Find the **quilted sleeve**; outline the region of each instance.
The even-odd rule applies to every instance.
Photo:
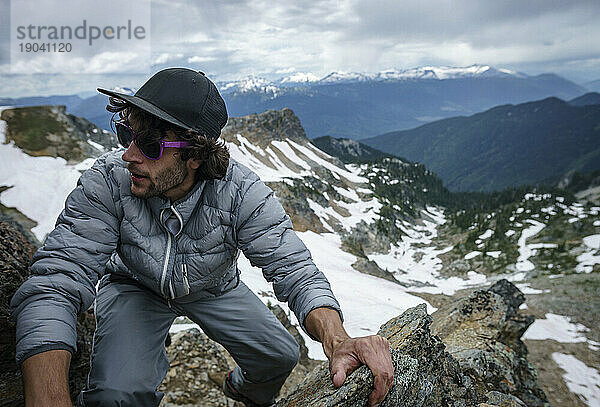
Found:
[[[271,189],[256,177],[246,181],[241,191],[241,197],[236,219],[236,230],[238,238],[238,246],[253,265],[261,268],[267,281],[272,282],[275,293],[279,301],[287,301],[290,307],[307,333],[304,323],[309,312],[316,308],[325,307],[336,309],[343,319],[339,304],[334,295],[327,279],[314,263],[309,251],[293,230],[291,221]]]
[[[19,365],[27,358],[41,352],[56,349],[64,349],[74,353],[76,349],[76,331],[75,327],[77,314],[89,308],[95,297],[95,287],[98,280],[104,272],[106,262],[117,246],[119,225],[114,201],[107,179],[107,175],[101,165],[95,165],[81,176],[76,187],[67,198],[64,209],[58,218],[55,229],[49,234],[43,246],[35,253],[30,267],[31,275],[16,292],[11,301],[12,313],[17,322],[16,335],[16,360]]]

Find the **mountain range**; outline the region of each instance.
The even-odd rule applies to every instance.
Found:
[[[408,129],[443,118],[477,113],[501,104],[526,102],[553,96],[565,99],[572,99],[586,92],[585,88],[554,74],[545,74],[533,76],[504,69],[497,69],[487,65],[475,65],[467,67],[422,67],[404,70],[392,69],[375,73],[333,72],[321,78],[311,74],[296,74],[272,81],[252,76],[238,81],[217,83],[232,117],[286,108],[291,108],[300,119],[308,137],[330,136],[357,139],[373,137],[386,132]],[[78,96],[56,96],[44,98],[0,98],[0,105],[20,106],[65,104],[68,112],[86,118],[102,128],[109,130],[110,114],[104,110],[108,99],[103,94],[83,99]]]
[[[582,85],[586,88],[591,91],[600,92],[600,79],[592,81],[591,81],[584,84]]]
[[[585,89],[556,75],[550,74],[530,76],[520,73],[497,70],[484,65],[464,68],[429,69],[421,68],[409,71],[394,71],[372,75],[333,73],[318,81],[295,82],[289,81],[269,82],[256,80],[224,84],[221,88],[229,110],[233,116],[257,113],[270,109],[291,108],[301,120],[309,138],[328,136],[361,139],[392,131],[412,128],[442,118],[476,113],[500,104],[525,102],[551,96],[569,99],[585,93]]]
[[[397,131],[361,140],[365,144],[380,150],[421,163],[440,176],[448,188],[455,191],[500,190],[507,187],[529,184],[554,183],[567,173],[573,171],[587,172],[600,168],[600,104],[587,104],[600,102],[600,94],[591,93],[567,102],[554,97],[516,105],[502,105],[472,116],[444,119],[409,130]]]

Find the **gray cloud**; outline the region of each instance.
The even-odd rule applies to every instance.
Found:
[[[446,1],[429,1],[425,2],[388,0],[372,1],[304,1],[281,4],[263,1],[232,1],[206,4],[180,0],[174,3],[154,2],[153,15],[168,16],[158,20],[153,28],[165,42],[153,42],[155,52],[166,52],[166,48],[177,48],[186,54],[205,57],[205,65],[223,77],[294,69],[324,74],[332,70],[378,70],[391,67],[406,68],[427,64],[469,65],[475,63],[488,63],[512,68],[535,67],[543,71],[544,63],[559,68],[559,73],[575,72],[559,62],[564,60],[595,61],[600,53],[600,45],[590,38],[600,38],[600,1],[514,0],[500,2]]]
[[[448,65],[461,66],[483,63],[533,74],[552,71],[577,81],[582,82],[600,78],[600,19],[600,0],[513,0],[501,1],[433,0],[429,1],[395,0],[303,0],[291,2],[275,2],[264,0],[228,0],[216,2],[201,2],[190,0],[152,0],[152,47],[153,71],[175,65],[201,69],[217,80],[231,79],[253,74],[275,77],[284,72],[311,72],[320,77],[334,70],[371,72],[390,68],[409,68],[425,65]]]

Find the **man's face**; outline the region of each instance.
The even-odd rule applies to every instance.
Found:
[[[189,167],[190,160],[186,161],[182,161],[179,156],[180,152],[179,149],[166,147],[161,158],[157,160],[151,160],[145,157],[140,151],[136,144],[132,142],[129,147],[123,155],[123,160],[127,162],[127,168],[131,174],[131,191],[134,196],[145,199],[150,197],[162,195],[174,201],[186,195],[188,191],[192,188],[194,181],[195,169]],[[164,141],[176,141],[173,132],[167,132],[168,136]]]

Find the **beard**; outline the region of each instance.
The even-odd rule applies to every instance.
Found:
[[[151,197],[163,195],[164,193],[177,186],[183,183],[188,174],[188,170],[185,162],[180,160],[176,160],[173,166],[161,170],[153,177],[148,176],[145,180],[150,184],[144,189],[136,184],[135,190],[133,180],[132,182],[131,193],[138,198],[146,199]]]

